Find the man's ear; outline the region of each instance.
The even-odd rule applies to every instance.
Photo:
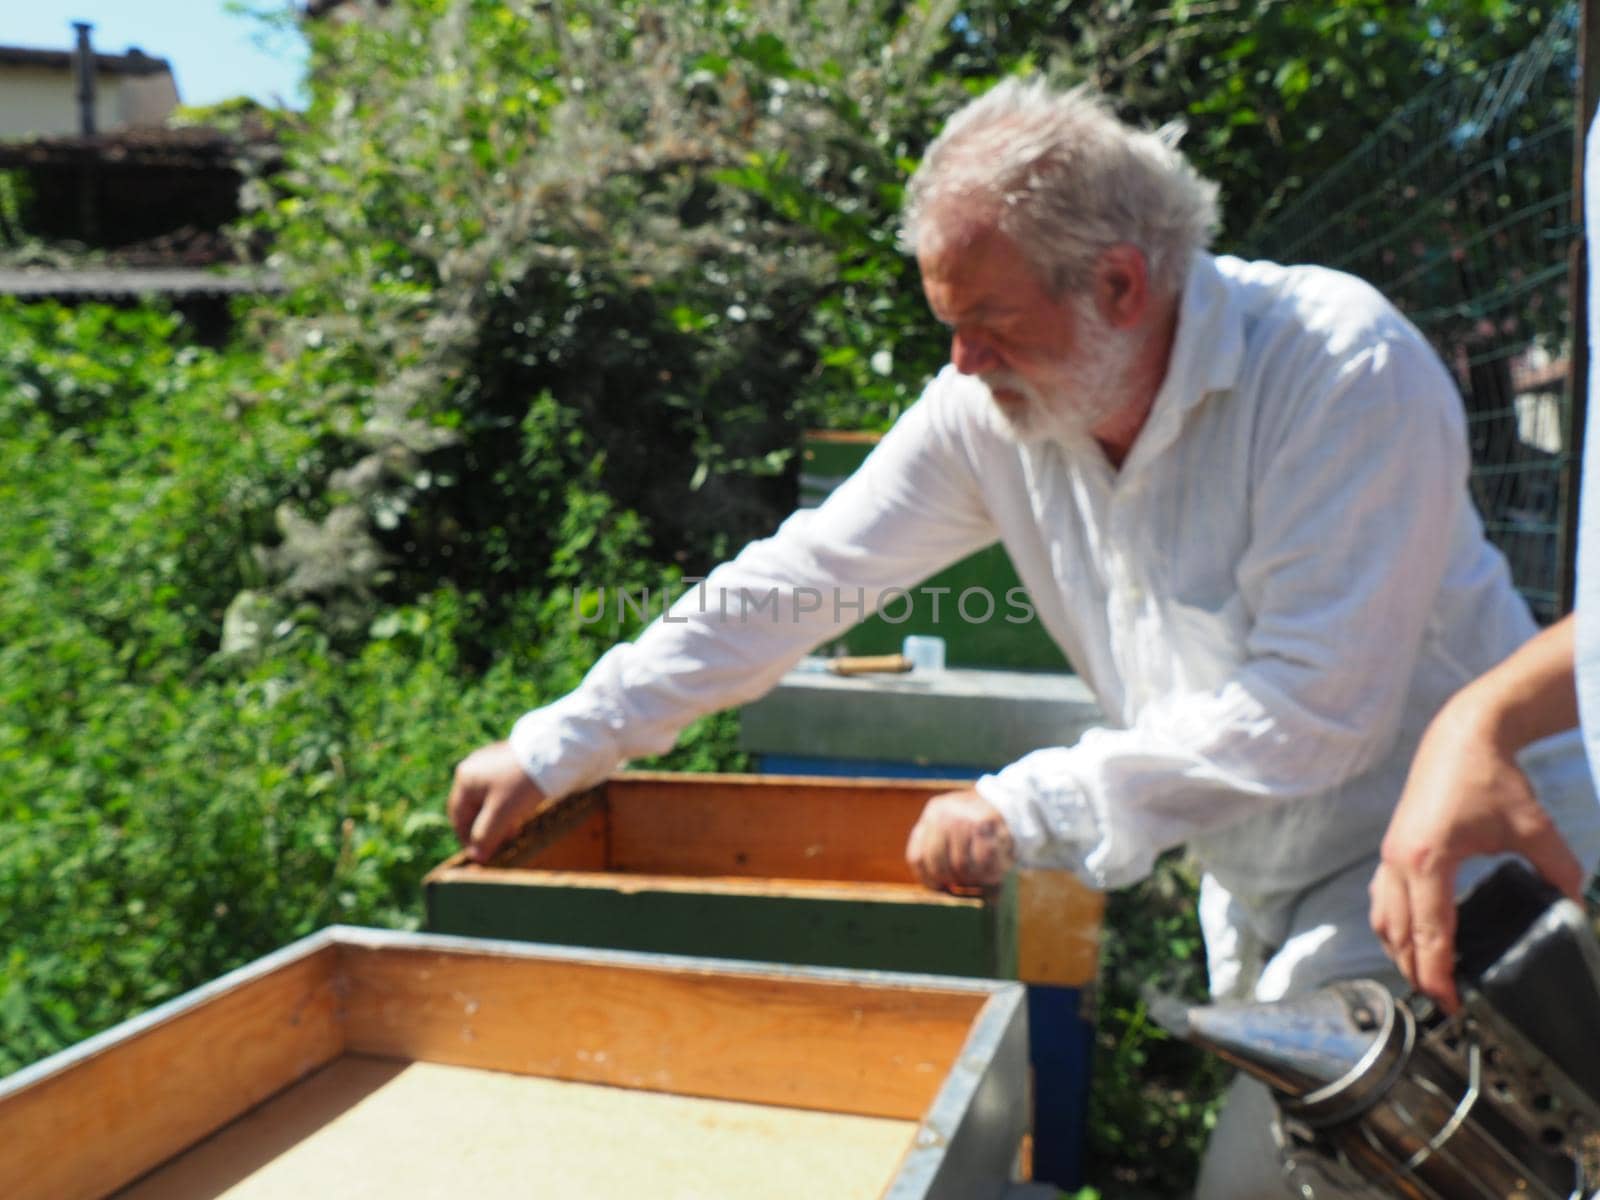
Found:
[[[1138,325],[1146,316],[1152,301],[1146,257],[1141,250],[1129,243],[1118,243],[1105,250],[1096,262],[1093,286],[1094,301],[1102,318],[1113,328],[1126,329]]]

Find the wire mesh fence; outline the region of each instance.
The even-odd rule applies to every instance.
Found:
[[[1471,77],[1441,81],[1381,125],[1358,149],[1245,241],[1248,254],[1288,262],[1312,262],[1345,270],[1375,284],[1423,330],[1454,374],[1466,406],[1473,454],[1472,489],[1489,534],[1506,555],[1518,586],[1542,622],[1564,612],[1563,528],[1567,505],[1574,503],[1567,358],[1572,344],[1568,292],[1569,249],[1581,232],[1573,217],[1573,158],[1579,24],[1576,4],[1558,10],[1545,30],[1524,51]]]

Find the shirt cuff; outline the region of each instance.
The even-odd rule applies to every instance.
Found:
[[[525,713],[514,725],[509,735],[509,745],[518,763],[547,798],[566,796],[600,782],[623,764],[610,748],[600,746],[580,731],[580,723],[559,710],[573,700],[569,697],[551,705]]]
[[[1048,789],[1040,790],[1032,774],[1021,764],[1014,764],[1000,772],[981,776],[974,786],[981,797],[999,812],[1012,836],[1019,867],[1070,870],[1097,886],[1102,886],[1087,867],[1085,859],[1101,840],[1093,807],[1080,785],[1069,776],[1053,772]]]

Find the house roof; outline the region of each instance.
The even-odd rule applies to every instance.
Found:
[[[228,169],[242,156],[273,161],[279,152],[275,141],[267,134],[240,137],[215,128],[198,126],[179,128],[132,128],[88,136],[69,135],[0,141],[0,168],[55,167],[92,163],[97,165],[199,169]]]
[[[344,6],[347,0],[305,0],[303,11],[305,18],[319,18],[334,10]],[[375,0],[376,7],[388,7],[391,0]]]
[[[139,76],[171,73],[171,67],[166,59],[149,56],[134,47],[124,54],[93,53],[97,72]],[[72,70],[75,58],[75,51],[11,46],[0,46],[0,66],[32,66],[63,70]]]

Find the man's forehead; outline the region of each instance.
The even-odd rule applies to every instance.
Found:
[[[994,212],[974,205],[950,201],[927,214],[921,229],[917,248],[919,261],[939,260],[969,253],[1000,235]]]
[[[927,240],[919,247],[918,262],[925,289],[942,293],[959,292],[965,301],[976,304],[985,293],[1010,291],[1027,271],[1021,252],[1013,241],[990,223],[970,222],[963,226],[944,226],[944,236]]]

